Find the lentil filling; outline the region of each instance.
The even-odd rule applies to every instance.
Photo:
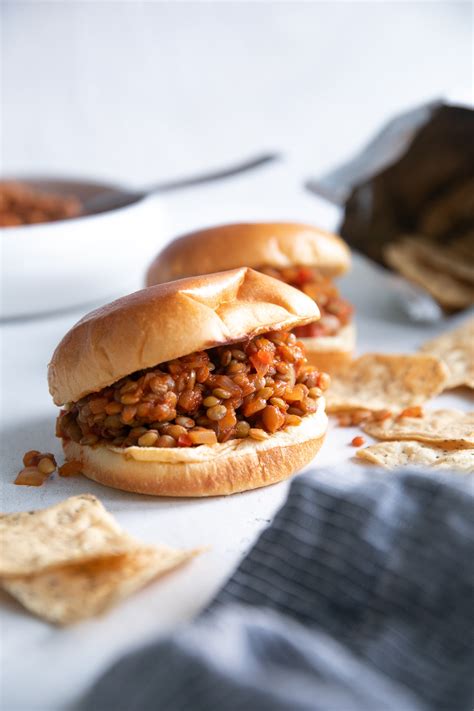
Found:
[[[10,227],[30,224],[50,222],[79,216],[82,210],[80,201],[76,197],[60,195],[35,189],[23,183],[6,181],[0,183],[0,227]]]
[[[57,420],[57,435],[89,446],[103,440],[117,446],[185,447],[226,441],[236,438],[264,439],[281,429],[299,424],[304,416],[316,412],[318,400],[331,381],[328,375],[307,364],[304,348],[293,333],[281,331],[258,336],[246,341],[194,353],[130,375],[96,393],[90,394],[62,410]]]
[[[295,328],[294,333],[299,338],[307,338],[336,335],[342,327],[350,323],[353,313],[353,307],[349,302],[341,297],[339,291],[330,278],[321,274],[316,268],[297,266],[279,269],[265,266],[259,269],[260,272],[278,279],[302,291],[316,302],[321,312],[321,318],[316,322]]]

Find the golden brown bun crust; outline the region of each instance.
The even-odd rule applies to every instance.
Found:
[[[340,237],[315,227],[296,223],[251,223],[223,225],[191,233],[176,239],[159,254],[149,268],[146,279],[148,286],[198,274],[204,274],[244,266],[255,268],[266,266],[281,268],[298,265],[317,267],[324,273],[333,276],[344,273],[350,267],[350,252],[346,244]]]
[[[131,492],[157,496],[180,497],[199,497],[227,495],[273,484],[287,478],[310,462],[320,448],[324,440],[324,436],[303,443],[265,451],[254,456],[246,455],[234,460],[205,463],[195,462],[188,464],[160,464],[161,473],[158,478],[153,472],[149,476],[144,472],[135,480],[134,474],[125,459],[114,453],[108,452],[109,456],[103,462],[100,457],[94,456],[97,450],[92,449],[87,453],[86,448],[71,441],[65,443],[64,450],[68,460],[78,460],[83,462],[84,474],[89,478],[103,485]]]
[[[142,290],[117,300],[88,314],[67,333],[54,352],[48,371],[49,390],[56,404],[76,401],[88,393],[97,391],[136,371],[155,366],[163,362],[218,345],[241,340],[271,330],[287,329],[319,319],[319,311],[313,300],[301,292],[277,280],[247,268],[243,268],[221,273],[191,278]]]
[[[76,460],[82,463],[84,475],[93,480],[106,486],[137,493],[157,496],[196,497],[227,495],[269,485],[285,479],[308,464],[323,444],[328,417],[323,413],[324,419],[313,435],[303,441],[296,434],[292,443],[285,442],[281,447],[274,434],[275,442],[269,446],[270,438],[261,442],[252,441],[252,447],[247,446],[242,454],[218,457],[205,461],[178,461],[172,462],[138,461],[127,457],[116,449],[109,449],[103,446],[87,447],[68,440],[62,441],[67,460]],[[180,449],[179,454],[184,460],[189,450]]]
[[[319,370],[327,373],[330,375],[335,375],[346,367],[350,362],[352,360],[353,352],[330,351],[326,352],[310,351],[307,354],[308,362]]]
[[[326,372],[333,375],[345,368],[352,359],[355,348],[356,334],[355,325],[351,323],[344,327],[338,335],[330,337],[321,337],[312,339],[304,338],[300,339],[305,347],[308,362],[319,370]]]

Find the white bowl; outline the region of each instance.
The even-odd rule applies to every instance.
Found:
[[[106,300],[142,287],[147,265],[165,241],[165,217],[161,202],[156,196],[136,201],[124,207],[98,214],[60,221],[0,229],[1,280],[0,299],[0,317],[4,319],[56,311]],[[75,195],[83,199],[105,190],[116,191],[115,187],[103,184],[68,180],[20,180],[22,182],[58,193]]]

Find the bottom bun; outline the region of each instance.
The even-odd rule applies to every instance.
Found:
[[[341,329],[339,335],[313,338],[300,338],[305,347],[306,355],[309,363],[319,369],[332,375],[342,370],[351,361],[355,347],[356,333],[354,324],[350,324]]]
[[[235,440],[210,446],[202,445],[197,447],[165,449],[134,447],[123,449],[101,445],[89,446],[81,445],[70,440],[63,440],[63,447],[67,460],[76,460],[82,464],[82,471],[85,476],[101,484],[126,491],[156,496],[197,497],[227,495],[273,484],[288,477],[310,462],[322,445],[327,427],[327,418],[324,408],[324,399],[321,398],[317,413],[304,417],[301,424],[276,433],[261,441],[248,438]]]

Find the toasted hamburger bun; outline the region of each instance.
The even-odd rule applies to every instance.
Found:
[[[319,369],[332,375],[336,374],[343,369],[352,359],[355,347],[356,333],[355,324],[349,323],[341,329],[337,335],[333,336],[325,336],[313,338],[300,338],[299,340],[304,344],[308,361],[312,365]]]
[[[197,351],[224,344],[237,342],[271,330],[288,329],[318,320],[319,312],[314,300],[282,282],[247,268],[227,272],[186,279],[149,288],[120,299],[87,315],[66,334],[54,353],[48,372],[50,391],[57,405],[76,401],[92,392],[96,392],[130,374]],[[300,425],[281,430],[264,440],[234,440],[209,446],[173,449],[134,447],[120,449],[104,441],[92,446],[81,445],[64,438],[63,445],[67,460],[79,460],[86,476],[106,485],[134,492],[168,496],[207,496],[233,493],[270,484],[285,478],[309,462],[321,446],[327,425],[322,397],[317,412],[304,418]]]
[[[142,290],[121,298],[88,314],[69,331],[57,347],[48,368],[48,380],[50,392],[57,405],[76,401],[92,392],[96,392],[129,374],[201,350],[246,339],[267,331],[287,329],[315,321],[319,318],[319,309],[312,299],[287,284],[247,268],[241,268],[221,273],[190,278]]]
[[[147,287],[189,276],[209,273],[246,266],[257,269],[263,266],[282,268],[296,265],[316,267],[329,276],[337,276],[347,271],[350,265],[350,252],[344,241],[338,236],[309,225],[294,223],[244,223],[217,226],[187,234],[175,240],[159,253],[148,269],[146,280]]]
[[[105,445],[85,446],[69,440],[62,442],[67,460],[80,461],[85,476],[106,486],[141,494],[180,497],[201,497],[231,494],[270,485],[287,478],[311,462],[323,443],[327,427],[324,398],[320,398],[318,412],[304,418],[300,425],[281,430],[262,441],[250,439],[236,439],[210,446],[202,445],[197,447],[172,449],[135,447],[123,449]]]
[[[309,225],[294,223],[243,223],[218,226],[187,234],[173,241],[157,256],[148,269],[145,282],[149,286],[196,274],[203,274],[243,266],[248,266],[256,269],[266,266],[281,268],[297,265],[315,267],[328,276],[338,276],[347,271],[350,265],[350,252],[344,241],[338,236]],[[348,325],[335,337],[302,339],[305,344],[309,361],[314,365],[331,374],[335,373],[351,359],[355,345],[355,325]]]

